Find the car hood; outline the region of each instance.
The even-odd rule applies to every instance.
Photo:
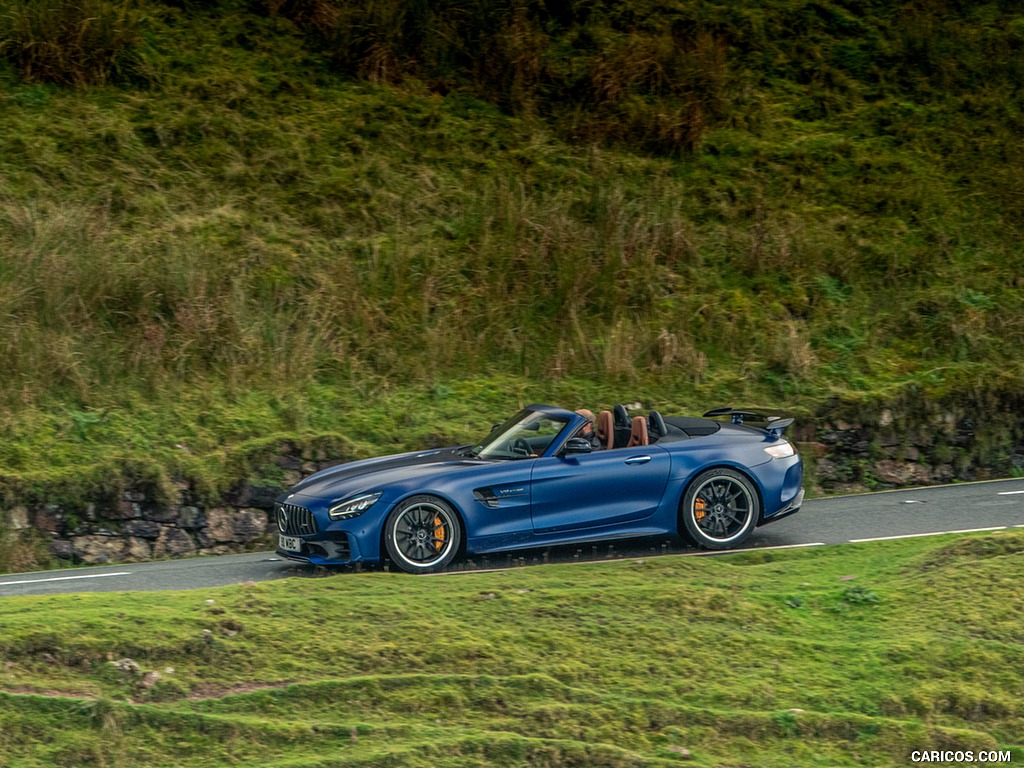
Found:
[[[325,469],[310,476],[291,488],[283,498],[297,501],[302,497],[333,501],[360,493],[381,490],[387,487],[441,473],[449,473],[487,465],[492,462],[464,458],[460,454],[467,446],[407,453],[352,462]]]

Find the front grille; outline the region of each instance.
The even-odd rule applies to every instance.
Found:
[[[275,510],[278,527],[282,534],[300,536],[313,534],[317,532],[316,520],[310,510],[300,506],[289,504],[277,504]]]

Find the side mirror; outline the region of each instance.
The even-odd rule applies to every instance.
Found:
[[[592,452],[593,448],[590,442],[584,438],[572,438],[567,441],[563,450],[563,454],[567,455],[572,454],[587,454]]]

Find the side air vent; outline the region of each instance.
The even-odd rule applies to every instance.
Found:
[[[473,490],[473,493],[477,500],[489,508],[498,508],[499,504],[498,499],[491,488],[481,488]]]

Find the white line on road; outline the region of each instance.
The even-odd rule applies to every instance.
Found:
[[[132,575],[128,572],[113,572],[115,573],[93,574],[50,578],[30,580],[25,580],[5,582],[0,582],[0,587],[29,584],[85,579],[91,579]]]
[[[1020,490],[1016,491],[1000,492],[996,495],[1017,495],[1024,494],[1024,490]]]
[[[847,540],[851,543],[858,543],[902,539],[909,538],[933,536],[939,535],[969,533],[1001,530],[1005,530],[1008,526],[996,526],[991,527],[945,531],[941,531],[922,533],[917,533],[898,535],[879,537],[853,539]]]

